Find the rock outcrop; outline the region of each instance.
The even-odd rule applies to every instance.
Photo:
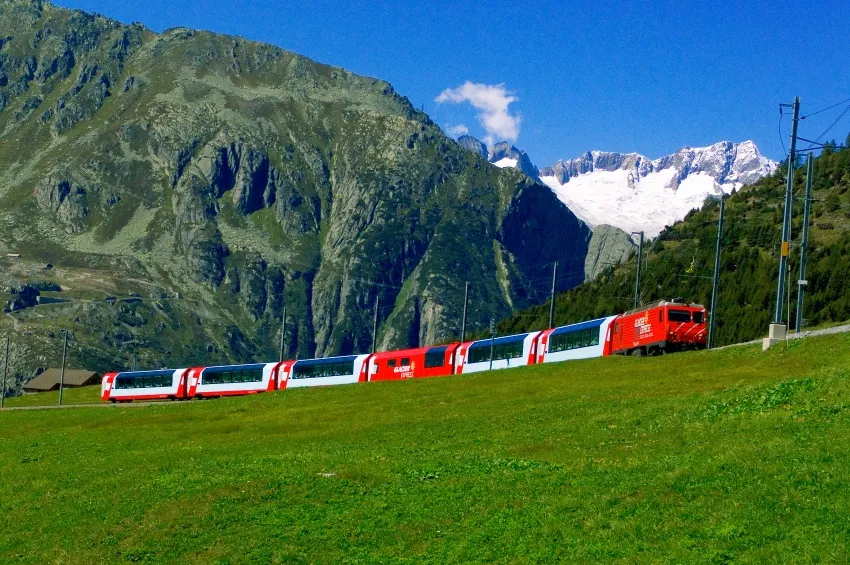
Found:
[[[588,246],[588,250],[584,265],[585,280],[590,281],[595,279],[607,269],[612,268],[628,260],[635,250],[636,246],[630,236],[618,228],[604,224],[595,227]]]

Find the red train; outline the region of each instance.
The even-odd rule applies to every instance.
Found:
[[[706,347],[706,310],[700,305],[661,301],[627,313],[546,330],[467,342],[370,354],[246,365],[200,367],[172,370],[108,373],[102,379],[102,400],[115,402],[119,401],[198,398],[241,395],[292,388],[443,376],[611,355],[652,355]]]
[[[616,317],[611,338],[611,354],[636,355],[636,356],[660,354],[706,347],[706,309],[701,305],[694,305],[661,301]]]

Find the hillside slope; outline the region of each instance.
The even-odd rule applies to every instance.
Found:
[[[186,28],[161,33],[33,0],[1,0],[0,15],[0,288],[18,327],[14,363],[19,372],[56,362],[58,328],[71,327],[73,363],[100,370],[130,365],[135,355],[140,366],[183,365],[276,357],[283,303],[289,308],[285,355],[303,357],[363,351],[371,346],[373,306],[380,299],[380,346],[389,347],[435,343],[458,333],[465,279],[473,280],[475,297],[470,322],[473,328],[531,303],[529,281],[540,275],[539,266],[556,260],[582,267],[590,232],[548,189],[515,172],[498,170],[444,136],[436,125],[384,82],[323,65],[275,47]],[[50,305],[34,307],[37,289]]]
[[[785,166],[774,174],[731,195],[726,205],[717,318],[717,346],[765,337],[775,307],[779,247],[785,191]],[[806,295],[804,314],[808,326],[850,320],[850,169],[850,149],[828,149],[815,160]],[[677,297],[710,305],[719,204],[714,200],[663,232],[656,240],[647,242],[641,289],[641,303]],[[579,321],[632,309],[636,272],[634,255],[630,262],[619,266],[609,266],[597,279],[556,297],[556,324]],[[789,279],[790,283],[791,320],[796,320],[796,298],[802,230],[805,166],[796,169]],[[502,334],[547,327],[549,304],[519,312],[497,325]]]
[[[399,562],[684,562],[688,563],[759,562],[845,562],[850,556],[847,505],[850,487],[850,414],[846,400],[850,390],[850,335],[797,340],[763,354],[757,346],[644,359],[608,358],[440,379],[291,390],[252,397],[140,407],[1,412],[0,495],[6,520],[0,542],[0,560],[27,563]]]

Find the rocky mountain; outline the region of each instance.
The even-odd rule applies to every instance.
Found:
[[[774,173],[778,164],[762,155],[752,140],[737,144],[725,141],[703,148],[682,148],[673,154],[653,160],[636,153],[619,153],[591,151],[577,158],[558,162],[552,166],[538,169],[534,166],[526,153],[504,142],[495,145],[488,155],[489,162],[501,168],[514,168],[549,186],[570,209],[590,226],[612,225],[628,232],[644,231],[650,237],[658,234],[664,227],[684,218],[687,213],[701,206],[707,197],[731,192]],[[466,135],[464,145],[469,148],[480,142]]]
[[[501,142],[494,145],[488,155],[488,160],[499,168],[514,168],[535,179],[538,179],[539,172],[536,166],[534,166],[526,152],[518,149],[506,142]]]
[[[460,145],[466,149],[486,159],[488,158],[488,152],[485,144],[479,140],[471,136],[463,135],[456,140]]]
[[[629,234],[616,227],[603,224],[595,227],[589,245],[588,252],[585,262],[585,280],[590,281],[594,280],[607,269],[615,267],[627,261],[635,251],[636,246]]]
[[[546,187],[515,171],[500,170],[443,135],[439,128],[387,83],[323,65],[277,47],[185,28],[160,33],[34,0],[0,1],[0,275],[0,304],[7,304],[0,332],[15,328],[12,360],[21,375],[35,366],[56,365],[60,328],[71,328],[72,365],[95,369],[165,366],[277,358],[283,307],[287,307],[284,356],[310,356],[370,350],[374,306],[379,299],[380,348],[436,343],[459,333],[465,280],[472,283],[470,327],[480,327],[538,299],[533,286],[553,261],[572,266],[569,285],[579,284],[591,233]]]

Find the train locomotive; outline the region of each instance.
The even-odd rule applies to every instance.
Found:
[[[532,365],[615,355],[645,356],[704,348],[706,344],[706,309],[701,305],[670,301],[660,301],[626,313],[534,332],[449,344],[376,353],[268,363],[161,370],[107,373],[102,379],[101,396],[103,401],[124,402],[136,400],[179,400],[253,394],[293,388],[447,376]]]

